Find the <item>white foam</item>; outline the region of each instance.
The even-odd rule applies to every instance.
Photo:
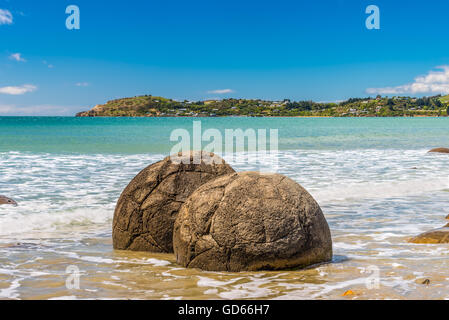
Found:
[[[96,208],[92,209],[87,208],[83,209],[77,209],[70,211],[63,211],[55,210],[52,212],[41,211],[35,206],[33,212],[27,212],[27,207],[23,206],[15,212],[11,212],[0,216],[0,236],[14,236],[15,239],[23,239],[27,238],[34,233],[46,233],[47,237],[55,236],[60,236],[68,231],[79,229],[80,226],[91,227],[97,225],[103,226],[112,220],[112,214],[110,210]]]
[[[67,155],[16,153],[0,153],[0,184],[2,188],[0,193],[9,195],[19,202],[19,207],[0,206],[0,237],[8,237],[16,239],[23,239],[35,237],[38,232],[40,237],[58,237],[72,231],[74,237],[83,236],[81,229],[89,230],[93,227],[109,229],[116,201],[123,189],[138,172],[149,164],[161,159],[163,155]]]
[[[20,288],[20,281],[24,279],[18,278],[12,280],[11,284],[8,288],[0,289],[0,298],[16,299],[19,298],[19,294],[17,291],[18,288]]]
[[[206,277],[198,276],[199,280],[197,283],[197,286],[202,287],[221,287],[234,283],[243,278],[237,277],[239,278],[234,278],[228,281],[221,281],[213,279]]]
[[[102,263],[109,264],[115,263],[117,262],[111,259],[107,259],[99,257],[91,256],[82,256],[78,259],[85,261],[98,263]]]
[[[428,179],[418,179],[403,181],[370,182],[354,183],[349,184],[343,183],[337,183],[331,186],[311,192],[314,197],[320,202],[341,201],[345,201],[369,199],[385,199],[424,194],[436,191],[443,191],[448,188],[448,178],[430,178]]]
[[[75,296],[59,296],[61,297],[56,297],[50,298],[47,300],[77,300],[77,297]]]
[[[153,258],[149,258],[151,259],[147,259],[146,262],[155,266],[159,266],[160,267],[166,266],[172,264],[169,261],[161,260]]]

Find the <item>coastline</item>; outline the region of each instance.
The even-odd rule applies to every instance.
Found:
[[[219,100],[193,101],[181,101],[149,95],[124,98],[109,101],[102,105],[97,105],[88,111],[83,111],[76,114],[77,117],[90,117],[105,116],[120,117],[124,116],[147,117],[237,117],[243,116],[248,117],[391,117],[433,117],[449,115],[449,103],[447,97],[437,96],[420,98],[400,97],[353,98],[338,103],[332,102],[327,103],[308,101],[293,101],[286,99],[279,101],[273,101],[257,99],[236,99],[232,98]]]
[[[240,116],[72,116],[78,118],[449,118],[449,115],[424,115],[402,116],[249,116],[244,115]]]

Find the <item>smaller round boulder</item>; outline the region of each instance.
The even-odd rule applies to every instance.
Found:
[[[449,148],[436,148],[431,150],[430,149],[429,153],[443,153],[448,154],[449,152]]]
[[[297,183],[287,177],[277,174],[263,174],[255,172],[244,172],[223,176],[200,187],[193,193],[181,208],[174,227],[173,242],[177,262],[183,266],[211,271],[241,271],[274,270],[302,267],[331,260],[332,256],[332,244],[330,231],[325,218],[319,206],[309,193]]]
[[[135,177],[123,191],[118,201],[114,214],[112,235],[114,248],[121,250],[145,251],[167,253],[173,252],[172,240],[173,236],[173,226],[180,207],[196,188],[220,176],[235,172],[223,159],[213,153],[199,152],[189,152],[170,156],[161,161],[148,166]]]

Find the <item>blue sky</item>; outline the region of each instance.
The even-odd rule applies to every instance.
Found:
[[[70,115],[115,98],[148,94],[191,100],[228,97],[333,101],[378,94],[422,96],[449,92],[449,43],[447,36],[449,29],[449,1],[361,0],[307,1],[197,0],[193,1],[141,0],[116,1],[92,0],[53,1],[15,0],[0,0],[0,115]],[[64,10],[72,3],[80,8],[81,30],[68,30],[65,25],[67,15]],[[380,8],[380,30],[369,30],[365,27],[366,7],[373,4]]]

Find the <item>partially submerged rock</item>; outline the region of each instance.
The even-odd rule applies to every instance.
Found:
[[[16,201],[8,197],[1,195],[0,196],[0,205],[11,205],[16,206],[19,204]]]
[[[445,154],[449,153],[449,148],[436,148],[431,150],[430,149],[429,153],[447,153]]]
[[[231,173],[235,171],[219,157],[211,153],[199,152],[193,152],[185,154],[178,154],[179,158],[172,156],[151,165],[139,173],[129,184],[120,196],[115,210],[113,222],[113,245],[115,249],[141,251],[162,252],[168,253],[173,252],[172,239],[173,225],[181,206],[196,188],[222,175]]]
[[[449,225],[448,223],[445,227],[429,231],[421,234],[411,239],[410,240],[411,243],[422,244],[438,244],[449,243]]]
[[[178,263],[186,267],[215,271],[272,270],[302,267],[332,260],[332,243],[330,231],[326,220],[319,206],[309,193],[297,183],[287,177],[277,174],[262,174],[255,172],[244,172],[223,176],[198,188],[183,205],[175,223],[173,238],[173,245]]]

